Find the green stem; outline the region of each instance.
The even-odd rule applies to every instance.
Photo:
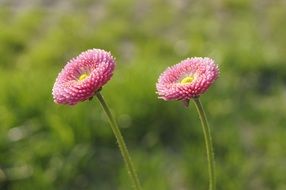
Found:
[[[193,99],[198,112],[201,122],[204,135],[205,142],[207,155],[208,162],[209,176],[209,190],[215,190],[216,186],[215,177],[215,168],[214,153],[213,149],[212,140],[210,132],[210,128],[209,128],[205,112],[201,103],[199,97]]]
[[[141,190],[141,186],[135,170],[132,162],[126,145],[124,141],[124,139],[121,133],[117,124],[117,123],[112,115],[110,110],[103,97],[100,93],[99,90],[96,94],[97,97],[100,103],[108,118],[113,132],[117,140],[119,147],[121,153],[123,157],[130,176],[133,182],[134,188],[136,190]]]

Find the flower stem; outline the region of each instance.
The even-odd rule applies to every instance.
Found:
[[[200,118],[204,135],[205,142],[207,155],[208,162],[209,178],[209,190],[215,190],[216,186],[215,175],[215,168],[214,153],[213,149],[212,140],[210,132],[210,128],[209,128],[205,112],[201,103],[199,97],[193,99],[197,110]]]
[[[124,141],[124,139],[121,133],[117,124],[117,123],[112,115],[110,110],[103,97],[100,93],[99,91],[95,93],[100,103],[108,118],[113,132],[117,140],[119,147],[121,153],[123,157],[129,174],[133,182],[134,189],[137,190],[141,190],[141,186],[137,174],[135,170],[130,156],[126,145]]]

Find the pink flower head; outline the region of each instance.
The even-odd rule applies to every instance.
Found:
[[[109,81],[113,74],[113,71],[115,67],[115,61],[111,54],[103,50],[97,49],[91,49],[81,53],[78,57],[74,58],[69,61],[58,75],[58,76],[53,87],[52,93],[55,103],[62,104],[66,104],[73,105],[81,101],[89,99],[93,97],[95,92],[97,91],[105,84]]]
[[[160,76],[156,85],[158,97],[167,100],[182,100],[187,103],[192,98],[197,97],[204,93],[218,77],[219,73],[218,67],[211,58],[207,58],[195,57],[186,59],[175,65],[166,69]]]

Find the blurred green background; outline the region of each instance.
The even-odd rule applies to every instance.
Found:
[[[74,106],[54,105],[51,94],[51,89],[58,73],[69,59],[90,48],[101,48],[112,52],[117,61],[117,67],[113,78],[104,88],[102,92],[118,121],[145,190],[200,190],[208,188],[208,175],[203,136],[199,120],[193,103],[187,110],[180,102],[167,102],[157,99],[155,92],[155,84],[160,73],[167,67],[177,63],[183,59],[194,56],[207,56],[216,60],[220,67],[221,75],[214,85],[201,98],[207,113],[212,132],[216,156],[217,182],[217,190],[286,190],[286,184],[286,42],[286,0],[199,0],[148,0],[142,1],[118,0],[69,0],[58,1],[52,0],[1,0],[0,5],[0,179],[0,189],[15,190],[29,190],[33,189],[50,190],[58,189],[63,190],[92,189],[105,190],[131,190],[129,178],[111,130],[101,108],[96,100],[84,102]]]

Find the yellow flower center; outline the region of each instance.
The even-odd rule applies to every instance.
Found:
[[[88,76],[88,74],[84,73],[80,75],[82,76],[79,77],[79,81],[81,81],[87,78]]]
[[[194,79],[194,77],[190,76],[188,76],[184,78],[179,82],[182,84],[190,84]]]

